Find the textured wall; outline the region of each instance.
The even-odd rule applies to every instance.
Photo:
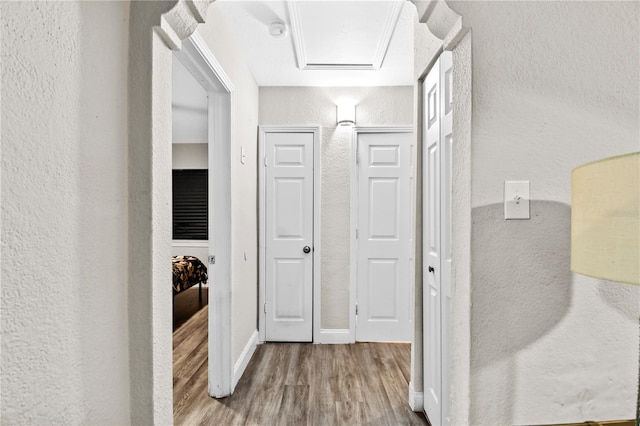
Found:
[[[452,350],[450,364],[452,368],[450,382],[451,407],[452,424],[469,422],[470,393],[471,312],[471,298],[472,220],[471,198],[472,194],[472,167],[471,154],[473,149],[472,130],[472,36],[468,32],[453,50],[453,85],[457,98],[453,106],[453,127],[456,140],[453,151],[452,180],[452,231],[451,240],[453,257],[452,272],[452,292],[454,296],[451,306],[451,321],[452,325],[451,346],[456,349]]]
[[[127,424],[129,420],[129,387],[127,289],[127,44],[129,3],[2,2],[1,6],[2,24],[2,184],[2,397],[2,424]]]
[[[218,4],[214,3],[209,9],[206,23],[199,26],[197,30],[209,46],[235,87],[233,106],[232,176],[232,209],[233,225],[232,236],[233,258],[233,363],[235,363],[257,326],[257,245],[257,137],[258,115],[258,87],[248,67],[241,56],[232,34],[221,14]],[[246,150],[246,161],[244,165],[240,163],[241,149],[242,145]]]
[[[319,87],[260,87],[260,124],[285,125],[295,125],[318,124],[322,126],[322,188],[321,237],[322,251],[321,270],[322,278],[321,289],[322,297],[321,328],[326,329],[349,329],[349,321],[350,239],[350,164],[352,127],[336,127],[336,102],[344,97],[356,102],[356,125],[411,125],[413,121],[413,87],[392,87],[325,88]]]
[[[472,255],[472,402],[470,423],[479,425],[564,423],[634,417],[638,364],[638,317],[640,313],[640,288],[599,281],[569,272],[570,195],[570,171],[582,163],[639,149],[640,9],[639,2],[452,2],[450,6],[463,16],[465,26],[472,27],[473,36]],[[531,221],[505,221],[502,217],[503,180],[531,180]]]

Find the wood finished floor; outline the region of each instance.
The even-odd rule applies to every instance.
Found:
[[[352,345],[322,345],[287,343],[272,343],[259,345],[233,395],[223,399],[212,399],[207,394],[207,307],[199,311],[173,333],[174,421],[176,425],[361,425],[422,425],[427,423],[423,415],[412,412],[407,403],[410,357],[409,344],[359,343]]]
[[[202,286],[202,292],[200,298],[198,285],[196,285],[176,295],[173,300],[173,330],[174,332],[204,307],[208,304],[208,286]]]

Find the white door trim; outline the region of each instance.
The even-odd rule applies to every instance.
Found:
[[[404,126],[358,126],[354,127],[351,146],[350,175],[350,260],[349,323],[350,342],[355,344],[356,338],[356,312],[357,290],[357,271],[358,247],[356,235],[356,230],[358,223],[358,178],[357,147],[358,135],[362,133],[414,133],[414,127],[410,125]],[[415,274],[412,269],[410,273],[411,281],[409,285],[412,290],[415,285]],[[411,235],[415,235],[415,220],[411,227]],[[411,248],[411,257],[415,258],[415,244]],[[415,191],[411,194],[412,200],[412,205],[415,205]],[[415,162],[415,151],[412,154]],[[413,307],[413,299],[409,305]]]
[[[313,235],[314,245],[312,253],[313,259],[313,342],[317,343],[320,339],[321,309],[321,267],[320,263],[321,257],[320,223],[321,215],[321,143],[322,137],[320,125],[297,126],[259,125],[259,134],[258,158],[259,166],[258,176],[259,218],[259,263],[258,272],[259,282],[258,325],[260,342],[264,342],[266,338],[266,315],[264,309],[266,298],[266,224],[265,193],[266,189],[265,166],[265,133],[288,133],[313,132],[314,158],[314,168],[313,175],[314,179],[313,216],[314,221],[313,228]]]
[[[189,38],[182,41],[182,50],[174,52],[176,56],[203,86],[208,95],[208,140],[209,164],[213,174],[214,187],[208,189],[213,192],[213,206],[209,205],[209,230],[209,255],[215,255],[215,264],[208,264],[209,285],[208,338],[208,392],[211,397],[222,397],[230,395],[233,391],[233,380],[234,368],[232,360],[232,292],[233,274],[231,253],[233,253],[231,229],[234,223],[231,214],[232,202],[232,168],[233,118],[234,86],[204,41],[197,32]]]

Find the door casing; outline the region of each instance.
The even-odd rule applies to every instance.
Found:
[[[356,230],[358,226],[358,177],[357,148],[358,134],[363,133],[414,133],[414,127],[410,125],[403,126],[356,126],[353,131],[351,151],[350,196],[350,283],[349,320],[349,339],[351,343],[356,343],[356,313],[357,291],[357,277],[358,241],[356,237]],[[410,306],[413,306],[414,291],[415,283],[415,244],[411,243],[410,258],[411,271],[409,284],[411,297]],[[415,147],[412,147],[412,155],[414,167],[411,175],[415,180]],[[416,186],[415,183],[411,195],[411,205],[415,206],[416,193],[415,190]],[[415,235],[415,214],[412,220],[410,235]],[[410,319],[413,320],[413,311],[412,309]]]
[[[233,377],[232,348],[232,285],[233,281],[232,260],[232,217],[231,213],[232,195],[231,145],[234,140],[232,118],[234,87],[231,81],[211,52],[207,44],[197,32],[182,42],[182,49],[173,53],[199,82],[208,94],[208,147],[209,179],[209,256],[215,256],[215,264],[207,262],[209,281],[208,348],[208,392],[211,397],[222,397],[230,395],[237,382]]]
[[[264,308],[266,301],[266,186],[265,160],[266,156],[265,143],[265,134],[270,133],[313,133],[313,153],[314,157],[313,186],[314,190],[313,201],[313,234],[314,246],[312,251],[313,267],[313,342],[318,343],[320,336],[321,308],[321,267],[320,263],[321,255],[320,225],[321,211],[321,163],[320,152],[322,136],[320,125],[295,126],[261,125],[259,129],[259,145],[258,149],[259,167],[258,175],[259,241],[259,264],[258,268],[259,288],[258,318],[259,338],[261,342],[266,342],[266,316]]]

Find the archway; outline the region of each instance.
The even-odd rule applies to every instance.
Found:
[[[170,217],[170,182],[171,56],[205,19],[207,10],[213,0],[180,0],[176,2],[132,2],[130,11],[129,96],[129,320],[132,423],[172,423],[171,304],[167,286],[161,286],[169,272],[168,260],[171,254]],[[470,248],[471,226],[470,206],[471,88],[471,38],[462,25],[462,19],[441,0],[425,2],[412,0],[416,6],[419,18],[442,43],[441,49],[454,51],[454,81],[458,86],[455,107],[454,133],[458,142],[454,157],[453,203],[457,208],[453,215],[452,249],[454,258],[452,312],[453,318],[452,332],[451,395],[452,423],[467,423],[469,410],[470,344]],[[421,409],[420,394],[422,390],[422,326],[421,321],[422,265],[416,261],[415,315],[416,325],[412,357],[410,393],[414,409]],[[421,115],[420,82],[434,61],[418,73],[415,85],[416,123]],[[232,370],[230,353],[224,353],[225,342],[221,342],[220,349],[222,381]],[[222,297],[222,312],[230,311],[232,281],[218,287]],[[421,260],[421,237],[418,231],[416,257]],[[210,330],[210,338],[216,339],[215,330]]]

